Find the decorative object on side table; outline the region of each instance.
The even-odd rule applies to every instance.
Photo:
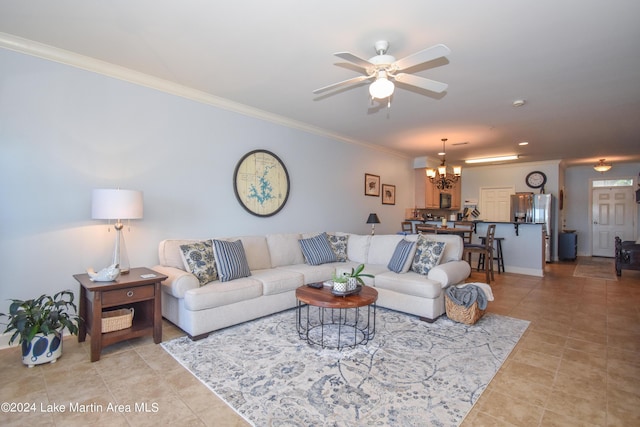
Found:
[[[9,345],[17,338],[22,347],[22,363],[31,367],[38,364],[53,363],[62,355],[62,333],[66,327],[72,335],[77,335],[79,330],[78,324],[83,320],[69,311],[77,312],[74,302],[74,294],[68,290],[56,293],[53,297],[48,295],[42,295],[36,299],[24,300],[13,299],[8,314],[0,313],[0,316],[8,317],[9,321],[4,333],[15,331],[10,338]]]
[[[114,227],[116,231],[116,236],[114,253],[111,265],[118,264],[121,274],[127,274],[130,269],[130,265],[122,231],[124,226],[121,220],[126,219],[139,219],[143,218],[143,192],[135,190],[109,189],[94,189],[92,196],[92,219],[99,219],[116,220]]]
[[[247,153],[237,164],[234,174],[234,190],[236,197],[244,209],[255,216],[266,217],[274,215],[283,208],[288,198],[290,185],[288,172],[284,164],[279,157],[270,151],[259,149]]]
[[[119,276],[120,272],[119,265],[117,264],[112,264],[112,265],[101,270],[97,272],[91,267],[87,269],[87,273],[89,276],[91,281],[96,282],[107,282],[115,280]]]

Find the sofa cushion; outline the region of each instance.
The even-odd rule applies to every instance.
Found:
[[[189,243],[189,244],[180,245],[181,252],[184,264],[185,270],[191,272],[198,279],[200,286],[218,279],[213,250],[213,244],[211,240],[205,240],[207,241]]]
[[[199,288],[190,290],[185,293],[184,302],[186,309],[194,311],[203,310],[223,306],[251,299],[260,297],[263,292],[261,282],[250,277],[235,279],[233,282],[223,282],[219,281],[213,282]]]
[[[391,235],[377,235],[371,236],[367,257],[367,264],[379,264],[387,266],[395,250],[397,243],[404,238],[404,236],[395,234]]]
[[[303,284],[306,284],[319,282],[323,282],[332,278],[335,271],[334,263],[323,264],[315,266],[307,264],[301,264],[278,267],[278,269],[281,269],[298,273],[304,277]]]
[[[266,237],[271,259],[272,267],[277,267],[281,266],[302,264],[305,262],[303,254],[299,244],[300,234],[298,233],[290,233],[288,234],[269,234]]]
[[[314,237],[306,239],[300,239],[299,243],[307,263],[314,266],[337,261],[337,258],[329,243],[327,233],[322,233]]]
[[[398,273],[405,273],[409,271],[413,261],[413,257],[415,253],[416,243],[402,239],[397,244],[394,252],[387,266],[389,270]]]
[[[272,263],[266,237],[264,236],[242,236],[238,237],[232,238],[222,240],[241,240],[243,246],[249,268],[251,271],[271,268],[271,263]]]
[[[348,258],[347,254],[348,240],[348,235],[334,235],[328,234],[328,240],[331,247],[336,256],[338,262],[346,262]]]
[[[185,271],[185,267],[180,246],[183,245],[205,241],[205,239],[167,239],[161,241],[158,248],[159,264],[165,266],[177,268]]]
[[[348,259],[355,262],[360,263],[367,263],[367,258],[371,236],[369,235],[363,235],[349,234],[347,249]],[[386,265],[386,262],[383,263]]]
[[[442,242],[438,242],[422,238],[418,238],[417,245],[411,268],[416,273],[427,275],[430,269],[438,265],[443,254],[446,243]]]
[[[283,269],[275,268],[277,269],[269,269],[253,271],[251,277],[256,280],[262,282],[263,290],[263,295],[270,295],[277,294],[294,290],[304,284],[304,276],[300,273]]]
[[[402,294],[425,298],[436,298],[440,296],[442,292],[442,287],[439,283],[429,279],[425,276],[412,271],[405,274],[400,274],[388,271],[388,272],[377,274],[375,280],[375,288],[392,290]]]
[[[244,250],[242,241],[238,240],[231,242],[214,239],[213,242],[215,259],[219,277],[222,282],[249,276],[251,275]]]

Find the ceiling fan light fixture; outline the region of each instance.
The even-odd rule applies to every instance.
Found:
[[[594,166],[594,170],[599,171],[597,172],[603,173],[608,171],[612,168],[612,164],[608,163],[605,163],[605,159],[600,159],[598,163]]]
[[[465,160],[465,163],[471,164],[480,163],[485,163],[502,161],[515,160],[516,160],[520,157],[517,155],[507,155],[505,156],[501,156],[484,158],[470,159]]]
[[[369,86],[369,90],[370,94],[373,99],[384,99],[389,97],[393,94],[395,86],[387,77],[385,72],[381,71],[377,79]]]

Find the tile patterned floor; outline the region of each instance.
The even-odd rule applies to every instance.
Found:
[[[462,424],[467,426],[640,426],[640,271],[625,271],[618,281],[573,277],[574,262],[548,264],[545,278],[500,273],[492,285],[496,300],[488,306],[490,311],[531,321],[531,325],[508,359]],[[107,347],[98,362],[89,363],[89,341],[79,344],[74,336],[64,340],[64,355],[57,363],[27,368],[20,363],[18,348],[0,350],[0,401],[29,405],[33,412],[14,413],[0,412],[0,424],[4,426],[40,425],[45,426],[147,426],[170,425],[193,426],[247,426],[246,422],[185,370],[149,338],[137,339]],[[168,340],[183,334],[179,329],[165,321],[162,338]],[[484,274],[474,272],[468,281],[483,281]],[[72,402],[85,406],[71,409]]]

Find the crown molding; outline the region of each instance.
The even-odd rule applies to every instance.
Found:
[[[347,143],[363,146],[367,148],[385,152],[399,157],[406,158],[402,153],[369,143],[345,137],[311,125],[209,94],[199,90],[127,68],[94,58],[6,33],[0,32],[0,47],[5,49],[56,62],[149,88],[198,102],[302,131],[314,134]]]

